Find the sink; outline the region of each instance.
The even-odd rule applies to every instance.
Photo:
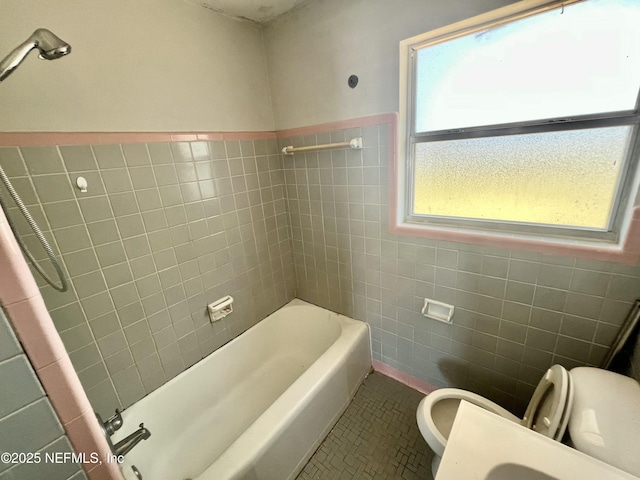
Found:
[[[582,480],[640,480],[636,477],[628,473],[481,408],[468,402],[461,401],[437,475],[436,480],[482,479],[487,480],[574,480],[578,478]]]
[[[522,480],[556,480],[556,478],[541,472],[533,468],[527,466],[510,463],[503,463],[491,469],[487,475],[486,480],[511,480],[515,479]]]

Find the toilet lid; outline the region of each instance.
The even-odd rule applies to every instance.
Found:
[[[570,382],[570,377],[566,369],[559,365],[553,365],[544,375],[533,394],[522,421],[522,425],[539,433],[556,440],[561,440],[565,432],[570,412],[572,393]]]

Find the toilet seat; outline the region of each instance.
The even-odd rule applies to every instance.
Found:
[[[567,370],[560,365],[553,365],[545,374],[538,384],[526,410],[521,424],[526,427],[555,440],[560,441],[565,433],[571,411],[571,407],[573,399],[573,391],[571,377]]]

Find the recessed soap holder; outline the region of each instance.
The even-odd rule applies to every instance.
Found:
[[[430,299],[425,298],[424,305],[421,312],[426,317],[439,321],[446,323],[452,323],[452,319],[454,312],[454,306],[445,303]]]
[[[207,308],[211,322],[219,321],[224,318],[234,310],[232,305],[234,300],[232,296],[226,296],[208,305]]]

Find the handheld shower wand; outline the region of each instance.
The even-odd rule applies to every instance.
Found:
[[[60,285],[55,284],[46,272],[41,267],[27,248],[8,213],[5,203],[0,192],[0,208],[6,212],[7,219],[11,228],[14,232],[16,240],[27,258],[32,264],[35,270],[55,289],[61,292],[67,291],[68,287],[61,267],[57,260],[53,251],[47,240],[13,187],[1,165],[0,167],[0,179],[3,183],[45,250],[60,280]],[[40,58],[51,60],[59,58],[71,52],[71,46],[58,37],[49,30],[40,28],[34,31],[32,35],[23,43],[16,48],[0,62],[0,81],[5,80],[21,63],[30,51],[37,48],[40,53]]]
[[[6,57],[0,63],[0,81],[5,80],[21,63],[30,51],[37,48],[40,53],[40,58],[51,60],[59,58],[71,52],[71,46],[47,29],[39,28],[23,43],[16,48]]]

